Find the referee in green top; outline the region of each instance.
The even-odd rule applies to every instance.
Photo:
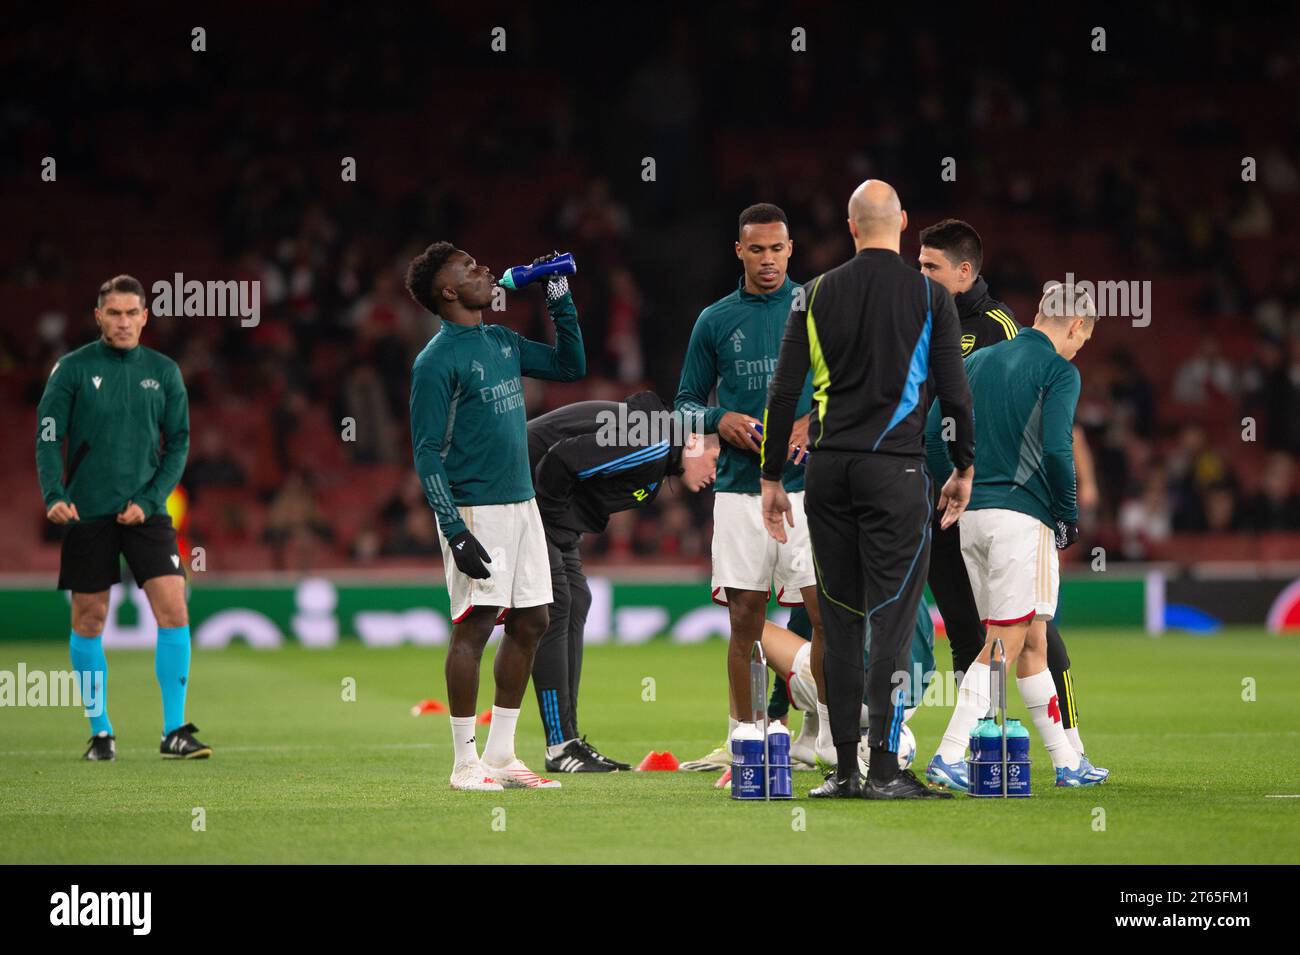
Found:
[[[171,359],[138,343],[149,314],[143,285],[132,276],[118,275],[100,286],[95,317],[101,334],[97,340],[66,355],[53,367],[37,411],[36,463],[49,521],[64,527],[58,589],[72,591],[71,665],[78,674],[92,733],[85,760],[113,760],[116,756],[115,735],[108,715],[106,693],[107,666],[102,642],[111,586],[121,581],[120,558],[125,557],[137,582],[145,591],[158,625],[155,670],[162,694],[163,716],[161,755],[171,759],[207,758],[213,751],[194,737],[197,728],[184,719],[191,650],[184,577],[173,525],[164,504],[183,473],[189,445],[188,400],[179,369]]]
[[[805,504],[825,633],[823,674],[838,770],[811,794],[816,797],[890,799],[934,798],[938,795],[897,764],[908,687],[895,676],[909,673],[912,634],[927,572],[933,499],[924,460],[923,431],[925,413],[934,394],[955,423],[950,449],[955,466],[939,497],[945,527],[956,521],[969,498],[974,448],[970,390],[961,364],[958,319],[950,293],[906,264],[899,255],[900,235],[908,221],[895,190],[885,182],[868,179],[848,201],[849,225],[857,251],[853,259],[811,281],[794,300],[768,396],[762,455],[762,503],[765,526],[778,541],[795,519],[780,479],[796,402],[810,366],[814,388]],[[870,774],[864,781],[856,770],[864,679],[869,711]],[[868,625],[871,633],[870,667],[864,671],[863,654]]]

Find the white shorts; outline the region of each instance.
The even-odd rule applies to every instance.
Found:
[[[962,553],[980,616],[986,624],[1007,625],[1054,617],[1059,586],[1059,563],[1054,532],[1039,520],[1024,513],[1005,509],[966,510],[959,522]]]
[[[817,694],[815,679],[811,671],[811,642],[806,642],[796,653],[791,671],[787,679],[787,694],[792,706],[803,712],[816,712]]]
[[[465,575],[457,568],[446,537],[439,531],[453,623],[458,622],[476,607],[523,608],[551,604],[553,599],[549,559],[544,531],[535,499],[507,504],[461,506],[458,510],[468,529],[489,553],[492,562],[487,565],[491,575],[487,580],[476,580]]]
[[[792,669],[787,680],[787,695],[793,707],[805,713],[816,713],[817,693],[815,680],[811,670],[811,642],[799,648],[794,659]],[[865,705],[860,709],[860,726],[865,729],[868,724],[868,711]],[[904,721],[909,720],[916,710],[916,706],[905,710]]]
[[[788,493],[793,513],[794,527],[786,526],[787,542],[781,545],[769,534],[762,519],[761,495],[729,492],[715,494],[712,548],[712,595],[715,602],[726,606],[725,587],[776,594],[777,602],[784,606],[802,606],[801,589],[816,585],[808,527],[804,512],[804,492]]]

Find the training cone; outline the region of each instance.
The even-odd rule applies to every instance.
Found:
[[[730,786],[732,778],[732,771],[730,767],[727,767],[715,784],[715,788],[726,788]]]
[[[424,699],[411,708],[410,712],[413,717],[433,713],[442,713],[447,712],[447,708],[441,701],[434,699]]]
[[[650,751],[636,768],[639,771],[677,771],[679,767],[678,759],[669,751],[661,752]]]
[[[478,725],[487,725],[491,723],[492,719],[492,713],[491,709],[488,709],[479,714],[476,721]]]

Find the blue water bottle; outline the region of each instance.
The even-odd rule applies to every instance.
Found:
[[[513,290],[521,288],[535,281],[555,275],[574,275],[577,269],[572,253],[564,253],[546,261],[508,268],[498,281],[497,285]]]
[[[759,725],[749,722],[740,722],[733,733],[730,742],[732,761],[731,795],[733,799],[750,800],[762,800],[765,796],[765,777],[764,738]]]
[[[1027,797],[1031,795],[1031,779],[1029,750],[1030,740],[1028,729],[1018,720],[1008,719],[1007,725],[1008,770],[1007,787],[1007,797]]]
[[[768,733],[768,789],[771,799],[793,799],[793,779],[790,755],[790,736],[788,728],[779,721],[774,721],[769,724]]]
[[[971,796],[982,797],[1001,796],[1001,778],[1002,732],[995,720],[986,718],[980,720],[970,738],[971,757],[968,761],[968,777]]]

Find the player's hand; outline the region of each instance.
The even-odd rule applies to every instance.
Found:
[[[794,421],[788,448],[788,456],[796,465],[805,463],[809,453],[809,428],[810,416],[806,415]]]
[[[736,412],[726,412],[718,425],[718,435],[730,444],[742,450],[758,453],[761,448],[761,439],[757,426],[762,424],[755,418]]]
[[[487,579],[492,575],[486,565],[492,562],[486,550],[470,531],[465,530],[451,538],[449,542],[454,560],[459,570],[467,576],[474,579]]]
[[[548,303],[554,302],[570,292],[567,276],[558,275],[549,277],[546,283],[546,299]],[[534,259],[530,265],[535,266],[549,262],[559,257],[558,250],[551,253],[542,255]]]
[[[788,497],[781,483],[764,478],[761,482],[761,507],[764,524],[769,534],[782,545],[788,541],[784,525],[794,526],[792,507]]]
[[[1058,550],[1065,550],[1077,541],[1079,536],[1079,528],[1077,523],[1057,520],[1056,525],[1055,543]]]
[[[146,518],[143,509],[138,505],[129,501],[126,507],[116,518],[117,523],[125,525],[136,525],[143,524]]]
[[[939,526],[945,530],[954,525],[969,504],[972,490],[974,470],[972,466],[963,471],[954,470],[941,490],[937,509],[943,514]]]
[[[80,520],[75,504],[70,502],[58,501],[47,510],[47,519],[57,525],[62,525],[74,521]]]

